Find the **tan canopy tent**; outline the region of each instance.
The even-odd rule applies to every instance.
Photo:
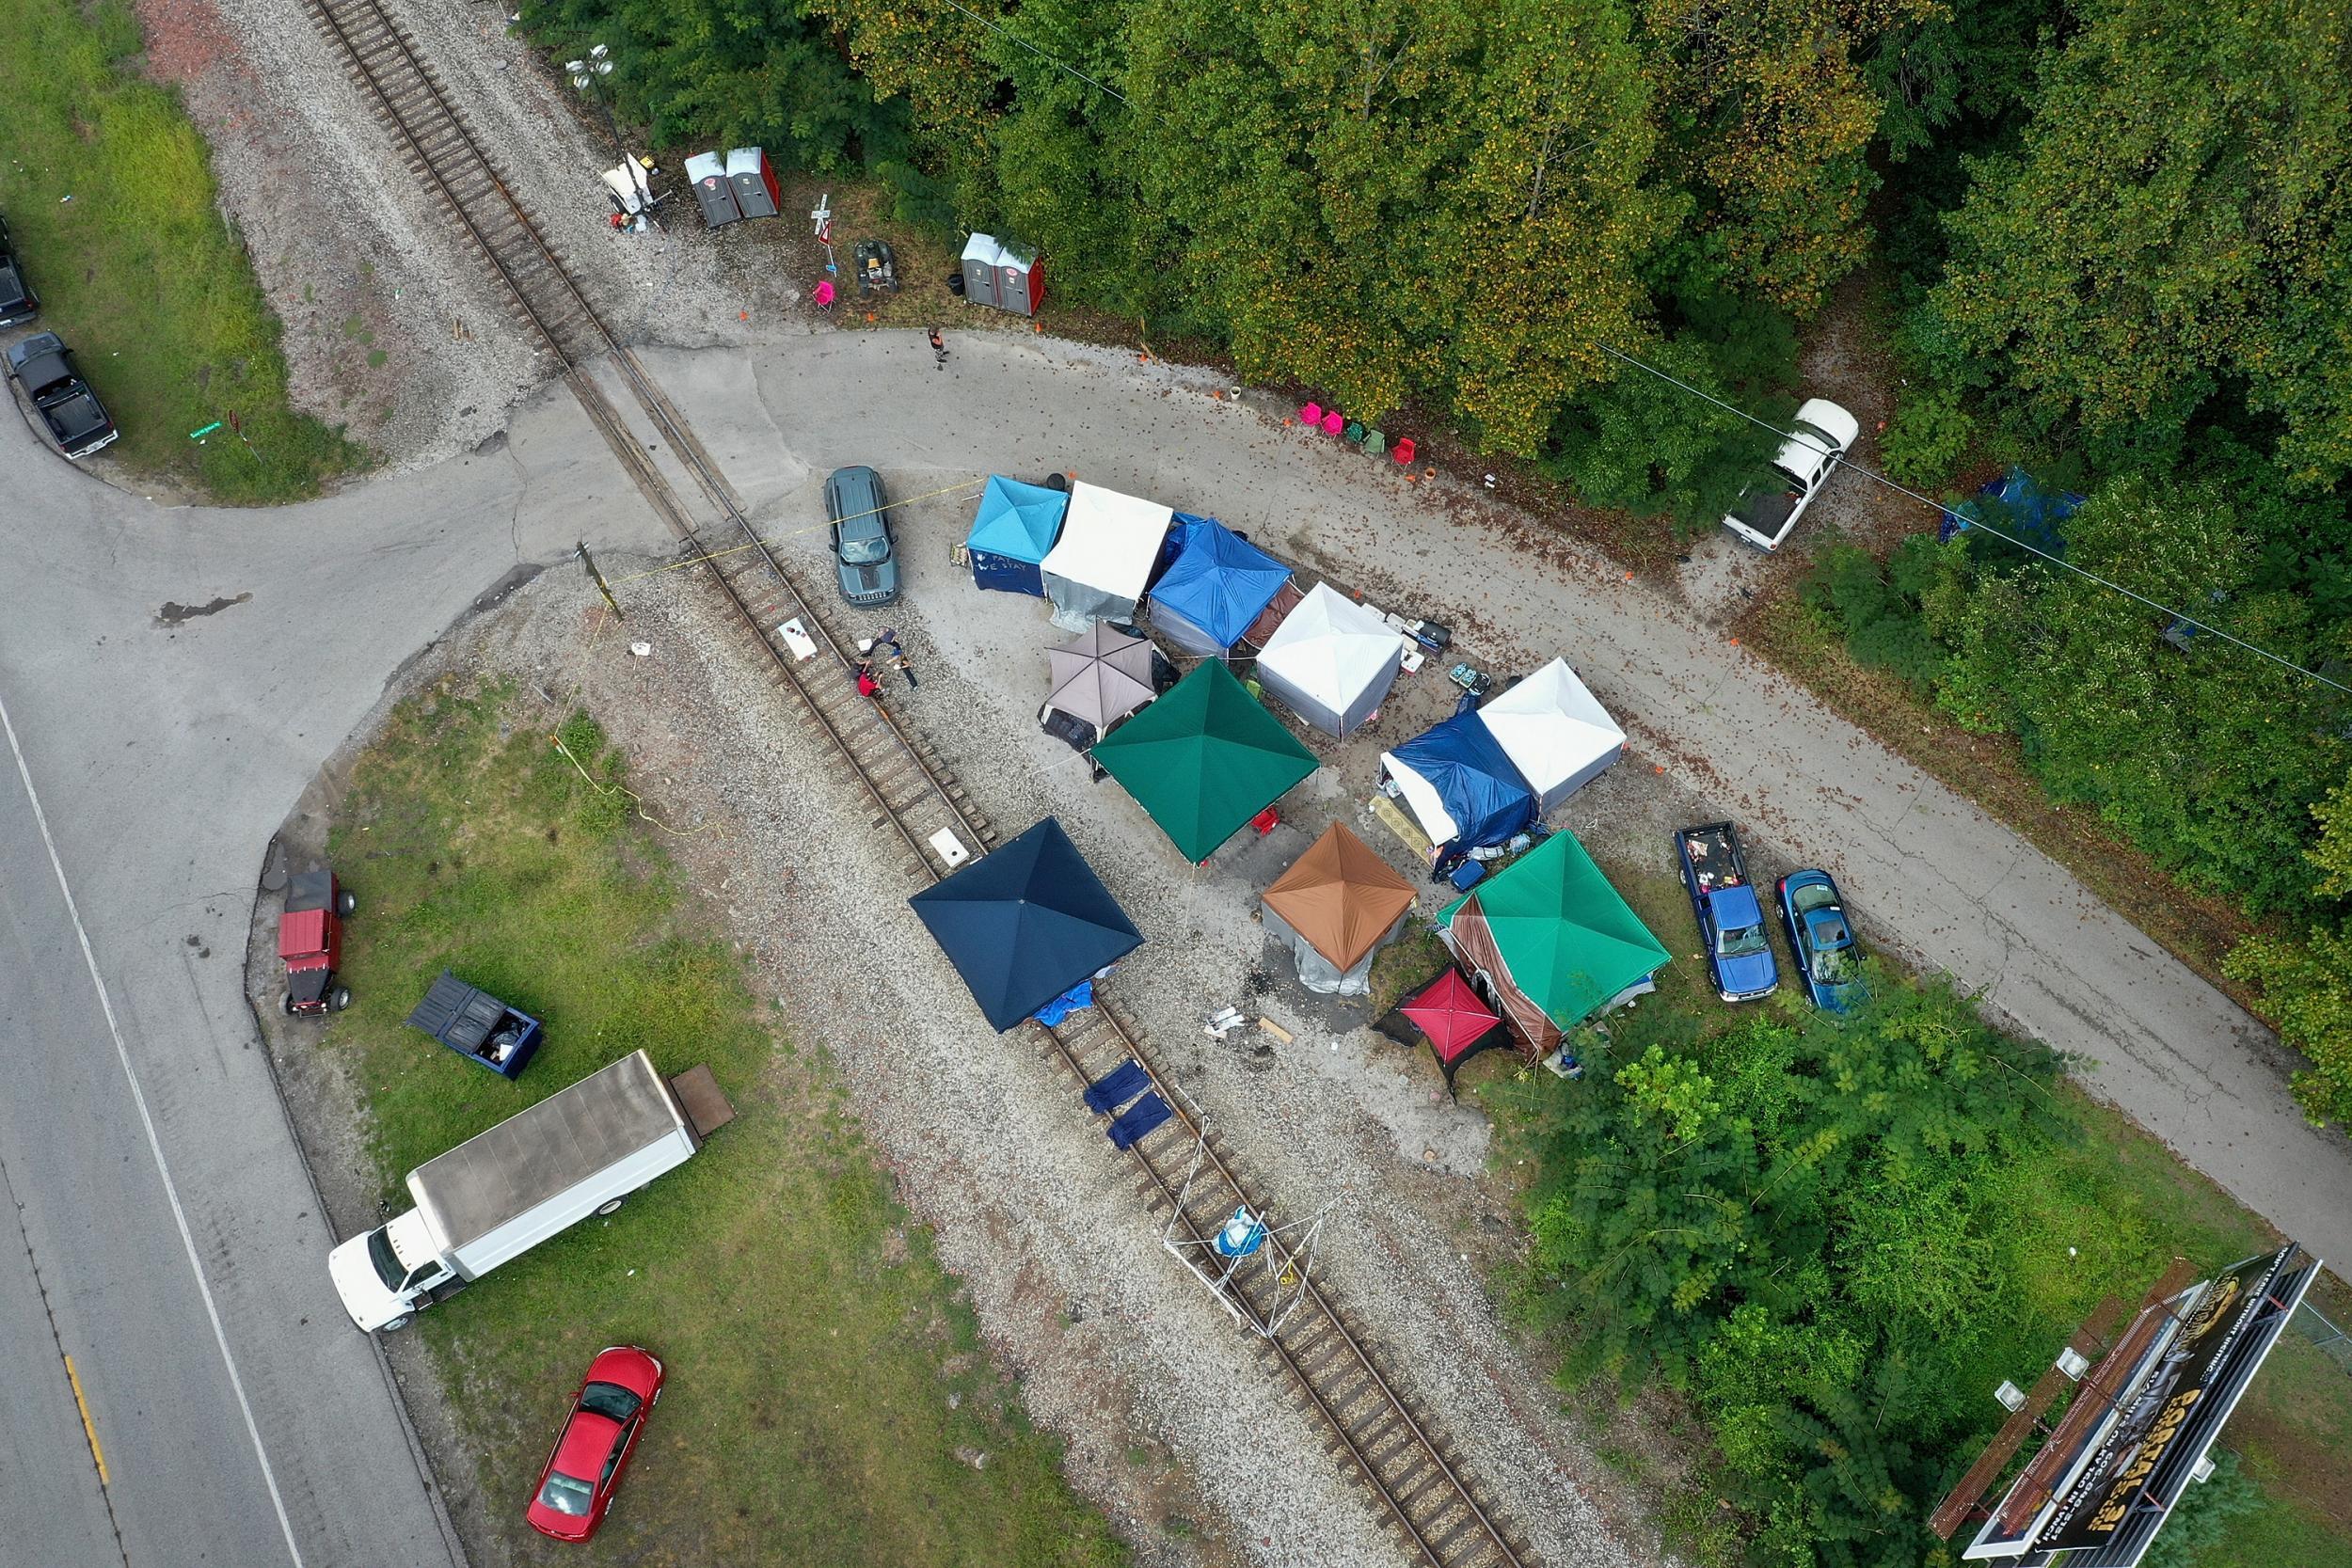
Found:
[[[1369,971],[1375,952],[1397,933],[1415,898],[1415,887],[1342,824],[1335,823],[1263,895],[1263,924],[1295,949],[1301,982],[1322,993],[1362,994],[1369,990]]]

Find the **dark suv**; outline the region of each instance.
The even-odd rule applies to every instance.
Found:
[[[55,333],[40,333],[9,346],[6,354],[9,374],[22,383],[47,430],[69,459],[82,458],[116,441],[119,432],[97,397],[76,368],[72,353]]]
[[[844,598],[854,607],[872,608],[892,604],[899,594],[899,573],[881,476],[870,467],[854,466],[834,470],[825,483],[824,499],[836,562],[837,586]]]
[[[5,220],[0,220],[0,327],[20,325],[33,320],[38,313],[39,300],[24,279],[21,261],[14,253]]]

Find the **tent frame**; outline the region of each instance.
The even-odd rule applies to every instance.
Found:
[[[1197,1132],[1195,1152],[1163,1233],[1163,1245],[1223,1305],[1235,1323],[1270,1340],[1277,1338],[1282,1325],[1311,1290],[1310,1272],[1320,1230],[1340,1200],[1335,1197],[1305,1218],[1274,1226],[1263,1212],[1252,1211],[1264,1230],[1262,1244],[1247,1255],[1230,1259],[1216,1253],[1211,1240],[1197,1237],[1185,1204],[1208,1155],[1206,1121]],[[1232,1297],[1232,1287],[1253,1270],[1273,1285],[1263,1323],[1253,1311],[1245,1313]]]

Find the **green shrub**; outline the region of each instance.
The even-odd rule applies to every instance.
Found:
[[[1960,388],[1946,382],[1923,384],[1901,398],[1882,437],[1882,460],[1888,475],[1904,484],[1925,488],[1949,481],[1975,436],[1975,420],[1963,405]]]

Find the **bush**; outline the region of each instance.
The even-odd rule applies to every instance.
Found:
[[[1975,436],[1976,421],[1962,404],[1961,388],[1948,383],[1937,382],[1923,385],[1901,398],[1882,439],[1882,458],[1888,474],[1904,484],[1925,488],[1949,481]]]

